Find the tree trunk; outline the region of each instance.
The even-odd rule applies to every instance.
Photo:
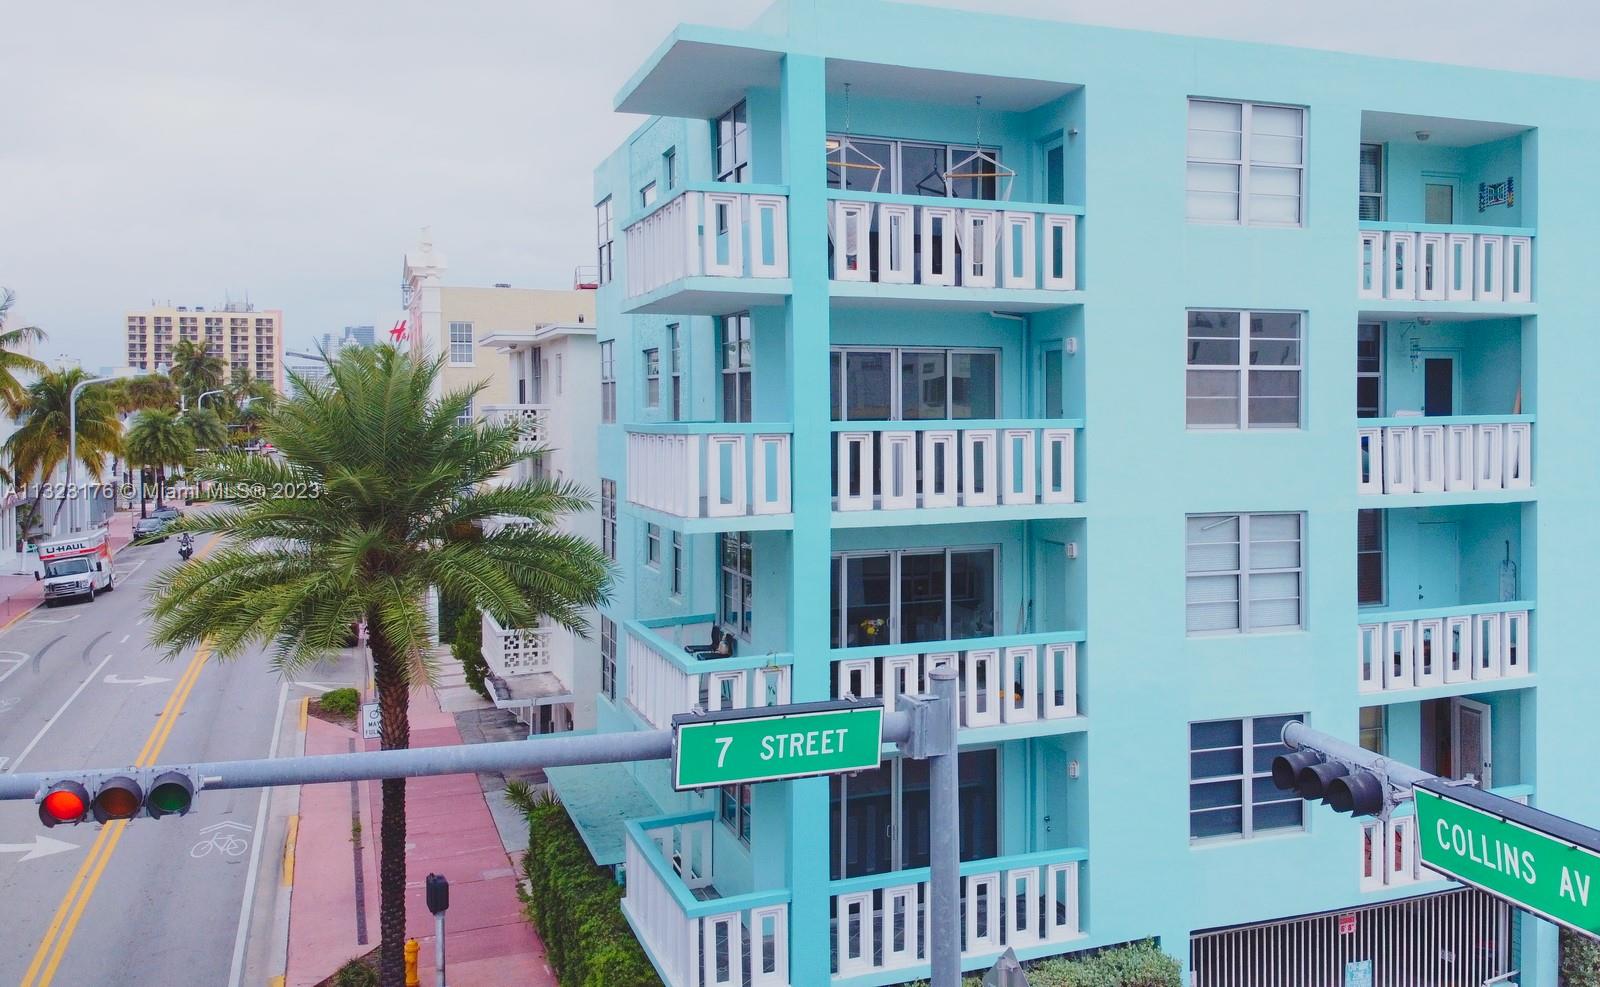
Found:
[[[380,936],[379,980],[382,987],[405,987],[404,951],[406,921],[405,902],[406,881],[406,778],[383,780],[380,831]],[[375,614],[367,614],[373,671],[381,714],[381,747],[384,751],[409,748],[408,693],[404,655],[395,654],[387,639],[379,629]]]
[[[161,465],[157,465],[155,474],[157,490],[156,491],[156,507],[159,511],[164,505],[165,479],[165,468]]]
[[[141,518],[148,518],[148,487],[144,481],[144,469],[141,465],[138,469],[138,486],[140,501]]]

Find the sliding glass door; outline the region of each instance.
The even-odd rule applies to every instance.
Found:
[[[834,840],[830,871],[834,880],[929,866],[929,825],[938,823],[930,805],[927,761],[896,757],[885,761],[875,770],[831,778],[831,830]],[[993,748],[963,751],[959,756],[959,790],[960,856],[963,861],[992,858],[999,854],[998,833],[999,807],[998,752]]]
[[[1000,362],[998,350],[841,347],[832,352],[832,405],[834,420],[859,421],[908,421],[993,419],[999,417],[998,399]]]
[[[834,647],[862,647],[880,644],[930,642],[993,636],[997,624],[998,588],[998,550],[993,547],[948,549],[919,549],[890,552],[848,553],[835,556],[832,587],[834,604],[832,642]]]

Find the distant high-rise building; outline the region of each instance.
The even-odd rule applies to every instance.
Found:
[[[345,345],[353,345],[371,346],[375,341],[375,325],[361,325],[344,327],[343,341]]]
[[[257,310],[249,304],[230,303],[210,310],[200,306],[153,306],[126,314],[127,365],[136,369],[150,371],[162,365],[171,365],[173,349],[180,340],[204,341],[207,351],[223,360],[229,375],[241,367],[256,379],[270,382],[279,393],[284,390],[283,359],[284,346],[283,313],[279,310]]]

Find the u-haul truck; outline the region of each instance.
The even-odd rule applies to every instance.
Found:
[[[44,542],[39,545],[39,557],[43,573],[35,572],[35,578],[43,580],[44,599],[47,606],[54,606],[62,600],[86,596],[91,602],[98,592],[114,589],[111,557],[106,530],[102,528]]]

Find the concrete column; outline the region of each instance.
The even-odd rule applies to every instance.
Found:
[[[785,57],[781,87],[783,178],[789,189],[789,261],[794,290],[786,310],[788,387],[794,429],[792,452],[794,464],[828,463],[830,432],[829,341],[824,140],[826,136],[824,59],[790,54]],[[795,702],[829,698],[829,601],[831,545],[831,487],[827,469],[799,468],[793,471],[794,530],[792,537],[792,569],[788,590],[794,655],[792,694]],[[828,879],[831,844],[829,829],[829,784],[825,778],[793,781],[787,824],[788,869],[793,899],[790,908],[790,983],[821,984],[830,980]]]

